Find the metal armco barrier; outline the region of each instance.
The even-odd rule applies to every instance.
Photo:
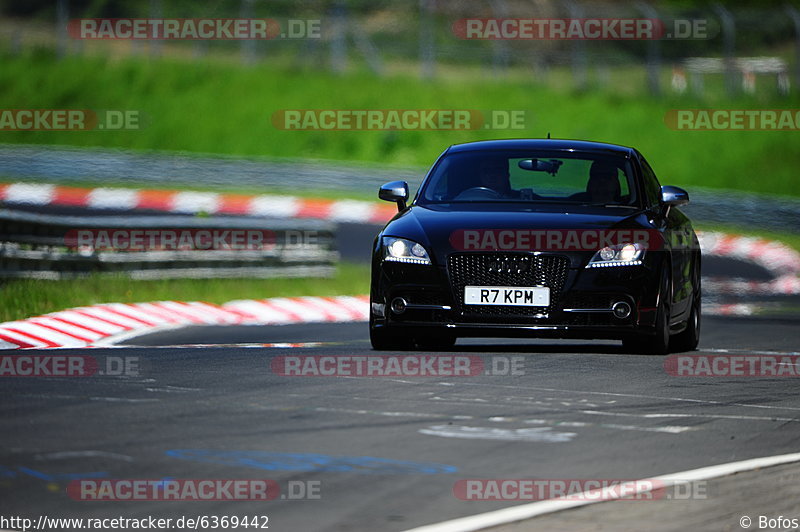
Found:
[[[339,255],[335,248],[335,224],[318,220],[278,220],[249,217],[140,216],[59,216],[0,209],[0,278],[62,279],[86,276],[94,273],[121,274],[136,279],[205,278],[236,278],[323,277],[333,275]],[[147,245],[148,239],[117,239],[113,242],[107,237],[121,234],[134,235],[178,235],[196,237],[208,246],[180,246],[178,241],[165,246],[165,240],[158,236]],[[248,242],[250,234],[259,237]]]

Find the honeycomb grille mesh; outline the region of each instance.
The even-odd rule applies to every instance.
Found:
[[[568,273],[569,261],[568,257],[557,255],[536,255],[521,253],[496,253],[464,253],[451,255],[448,259],[448,270],[458,311],[462,319],[470,321],[515,321],[508,318],[529,320],[543,314],[548,314],[556,307]],[[464,305],[464,288],[467,286],[545,286],[550,288],[550,305],[546,307],[475,305]]]

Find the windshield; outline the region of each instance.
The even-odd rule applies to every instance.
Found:
[[[425,183],[417,200],[417,204],[487,202],[525,202],[612,205],[635,205],[637,200],[635,183],[629,162],[626,158],[590,153],[577,153],[530,151],[473,151],[454,153],[446,156],[441,160]]]

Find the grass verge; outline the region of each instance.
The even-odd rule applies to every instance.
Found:
[[[710,92],[703,100],[689,94],[659,98],[597,89],[592,91],[557,90],[528,79],[421,80],[408,74],[379,77],[361,72],[333,75],[324,71],[263,64],[254,69],[237,64],[132,58],[117,61],[101,57],[69,57],[59,60],[51,53],[39,51],[0,57],[0,98],[8,109],[60,109],[137,110],[143,115],[143,129],[122,131],[4,131],[3,142],[127,148],[141,150],[161,150],[245,156],[295,157],[373,162],[377,164],[428,166],[447,145],[486,138],[531,137],[579,138],[637,146],[650,161],[663,183],[689,187],[698,186],[800,196],[795,170],[800,164],[795,131],[674,131],[665,124],[665,114],[672,109],[715,108],[800,108],[798,93],[782,98],[775,95],[744,96],[733,100]],[[527,111],[527,119],[523,129],[427,130],[285,130],[272,122],[276,112],[288,109],[456,109]]]
[[[66,281],[14,280],[0,283],[0,322],[11,321],[79,306],[113,302],[129,303],[165,300],[192,301],[204,301],[218,304],[237,299],[255,299],[312,295],[322,296],[345,295],[361,295],[369,292],[369,265],[340,263],[333,278],[261,279],[233,279],[136,281],[120,276],[96,276]]]

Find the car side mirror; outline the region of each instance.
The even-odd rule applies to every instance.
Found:
[[[684,205],[689,203],[689,195],[687,191],[681,188],[674,186],[661,186],[662,200],[662,204],[672,207]]]
[[[669,214],[671,208],[687,204],[689,203],[689,196],[688,192],[681,188],[674,186],[661,186],[661,192],[662,196],[661,200],[664,207],[664,211],[663,216],[666,218]]]
[[[409,197],[409,188],[407,182],[403,181],[394,181],[383,184],[380,188],[378,196],[381,200],[396,202],[398,206],[398,211],[402,211],[406,209],[407,201]]]

